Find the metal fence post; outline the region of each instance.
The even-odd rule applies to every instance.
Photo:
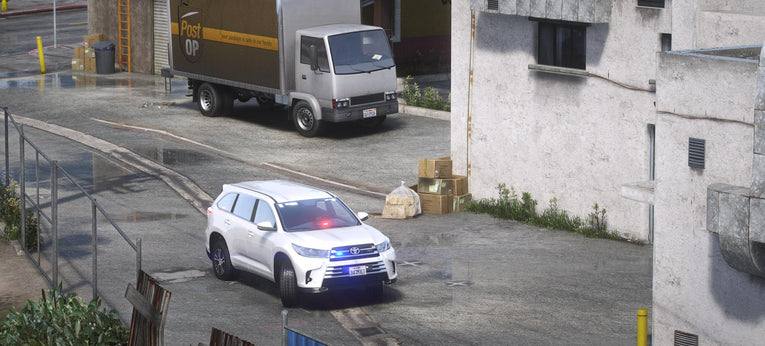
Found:
[[[97,266],[97,259],[98,255],[97,248],[97,212],[96,201],[94,198],[91,203],[92,207],[92,261],[93,281],[92,290],[93,288],[92,298],[95,299],[98,295],[98,289]]]
[[[24,150],[25,146],[24,129],[23,124],[19,128],[20,148],[19,146],[20,164],[20,177],[19,181],[20,189],[20,234],[21,244],[25,252],[27,248],[26,244],[25,219],[25,206],[26,202],[25,185],[25,152]]]
[[[9,136],[8,132],[9,128],[8,121],[9,116],[7,107],[4,107],[4,122],[5,136],[4,140],[5,150],[4,157],[5,155],[5,185],[6,187],[10,185],[10,175],[9,152]]]
[[[56,160],[52,160],[50,165],[51,173],[51,228],[53,244],[53,263],[52,267],[53,281],[54,286],[58,285],[58,243],[57,224],[58,220],[57,215],[58,214],[57,207],[58,192],[57,173],[58,168]]]
[[[141,267],[142,245],[142,243],[141,238],[137,238],[136,247],[136,272],[137,276],[136,287],[138,287],[138,284],[140,280],[140,274],[142,269]]]
[[[288,319],[288,312],[285,308],[281,313],[282,317],[282,344],[283,346],[287,346],[288,344],[288,335],[287,331]]]

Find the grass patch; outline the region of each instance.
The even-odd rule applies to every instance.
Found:
[[[3,237],[7,240],[20,240],[21,236],[21,209],[20,207],[21,203],[20,198],[15,191],[18,187],[17,182],[13,182],[6,186],[0,184],[0,218],[5,226]],[[32,210],[28,209],[25,212],[25,243],[27,251],[32,252],[37,250],[39,226],[38,221]]]
[[[466,206],[466,210],[475,213],[487,214],[496,218],[513,220],[536,226],[566,231],[581,234],[587,237],[617,240],[624,240],[618,233],[607,229],[606,210],[595,203],[592,211],[584,218],[569,215],[567,211],[559,209],[557,198],[550,199],[548,207],[541,214],[537,212],[537,201],[533,199],[529,193],[523,192],[519,199],[513,186],[508,188],[506,184],[502,183],[497,185],[498,198],[484,199],[473,201]]]

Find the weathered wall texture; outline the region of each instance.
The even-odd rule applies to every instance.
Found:
[[[153,4],[151,0],[130,0],[131,53],[131,71],[141,73],[153,73]],[[119,48],[119,30],[118,1],[110,1],[88,0],[88,34],[105,33],[108,41],[112,42]],[[118,51],[115,51],[115,60],[118,60]]]
[[[587,216],[595,203],[606,209],[609,226],[628,237],[645,241],[648,237],[648,207],[623,198],[620,194],[621,184],[649,180],[649,133],[646,126],[655,118],[655,93],[628,89],[604,79],[565,76],[532,71],[527,66],[536,63],[536,24],[525,17],[483,13],[476,14],[471,115],[471,138],[467,139],[467,106],[470,41],[469,30],[461,29],[470,23],[470,9],[454,3],[453,61],[452,80],[452,153],[456,171],[465,174],[469,150],[471,167],[470,182],[471,192],[478,198],[496,197],[495,186],[499,183],[511,184],[518,191],[530,192],[543,209],[551,198],[556,197],[560,207],[577,215]],[[611,80],[648,90],[650,80],[655,78],[655,52],[660,50],[660,32],[670,29],[666,17],[655,10],[636,10],[634,4],[617,1],[609,24],[593,24],[587,28],[587,70]]]
[[[761,332],[765,326],[765,280],[732,269],[722,257],[717,236],[707,231],[707,187],[712,184],[723,183],[740,186],[750,186],[752,170],[754,90],[757,62],[694,54],[662,53],[659,57],[657,84],[657,178],[655,191],[656,224],[654,252],[653,342],[658,345],[672,344],[675,330],[699,335],[700,344],[758,344],[761,340]],[[688,137],[706,139],[705,169],[688,167]],[[688,119],[681,116],[705,117],[725,120],[701,119]],[[735,120],[743,123],[724,121]]]

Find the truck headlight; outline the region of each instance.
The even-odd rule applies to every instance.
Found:
[[[378,252],[378,253],[382,253],[390,249],[391,247],[390,241],[386,239],[384,242],[375,245]]]
[[[348,108],[350,105],[350,100],[348,99],[334,99],[332,100],[333,108],[335,109],[344,108]]]
[[[330,251],[328,250],[316,249],[304,247],[294,244],[292,244],[293,249],[300,255],[305,257],[320,258],[328,258]]]

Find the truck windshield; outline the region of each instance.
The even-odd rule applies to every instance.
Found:
[[[395,65],[390,49],[387,38],[382,30],[365,31],[348,33],[329,36],[329,44],[335,71],[336,74],[347,74],[366,73],[394,67]]]
[[[323,199],[304,200],[281,203],[277,203],[277,209],[281,219],[285,232],[291,232],[317,230],[355,226],[360,224],[358,220],[348,208],[339,199],[333,198],[321,198]]]

